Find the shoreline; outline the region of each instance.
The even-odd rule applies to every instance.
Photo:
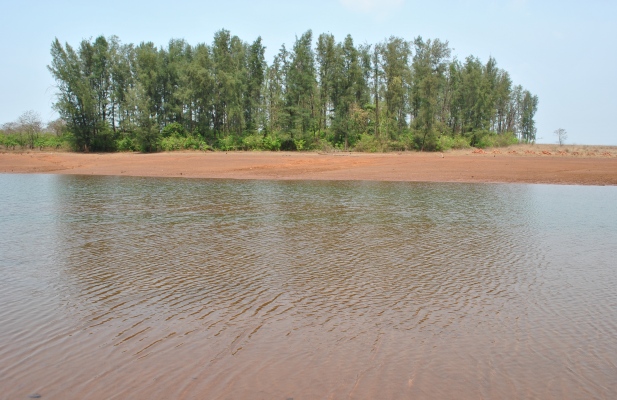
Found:
[[[522,183],[576,185],[617,185],[617,151],[596,150],[588,153],[543,150],[547,145],[529,146],[515,146],[511,148],[482,150],[470,149],[438,153],[399,152],[385,153],[252,152],[170,152],[146,154],[136,153],[120,153],[28,152],[0,152],[0,173],[7,173],[127,176],[266,180],[339,180],[362,181],[440,182],[487,183]]]

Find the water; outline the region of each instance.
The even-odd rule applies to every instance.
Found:
[[[484,398],[617,398],[617,206],[617,188],[537,185],[234,181],[30,175],[0,175],[0,398],[13,399],[39,393],[45,399],[174,398],[288,399],[345,398],[363,399]]]

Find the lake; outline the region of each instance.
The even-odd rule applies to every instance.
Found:
[[[0,398],[87,399],[129,398],[338,399],[617,398],[617,187],[498,184],[249,181],[34,175],[0,175]]]

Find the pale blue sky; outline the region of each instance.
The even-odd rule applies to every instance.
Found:
[[[539,143],[555,143],[553,131],[561,127],[569,131],[568,143],[617,145],[617,127],[612,118],[617,110],[617,2],[610,0],[573,1],[539,0],[318,0],[306,1],[256,0],[251,2],[238,0],[216,1],[163,0],[90,2],[69,0],[44,1],[32,0],[12,1],[2,0],[0,22],[0,92],[1,98],[0,123],[11,121],[27,110],[36,110],[45,121],[56,117],[51,107],[54,97],[54,83],[46,67],[50,62],[49,48],[54,38],[75,46],[84,38],[117,35],[123,43],[153,42],[165,46],[171,38],[185,38],[190,44],[211,43],[214,33],[224,27],[248,43],[262,35],[269,61],[284,42],[290,48],[296,36],[311,28],[315,36],[328,31],[341,41],[349,32],[357,43],[376,43],[392,35],[410,40],[419,35],[448,41],[459,60],[473,54],[485,62],[491,55],[497,60],[498,66],[510,72],[513,80],[540,97],[539,109],[536,117]]]

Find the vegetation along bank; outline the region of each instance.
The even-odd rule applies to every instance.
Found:
[[[535,141],[535,115],[539,98],[512,81],[507,71],[498,68],[493,57],[485,63],[473,56],[460,60],[453,56],[447,41],[392,37],[380,43],[357,45],[350,35],[338,42],[332,34],[322,34],[315,38],[310,30],[297,38],[289,50],[284,44],[269,64],[265,58],[265,48],[260,37],[249,44],[225,29],[216,33],[211,44],[190,45],[183,40],[172,39],[166,47],[157,48],[153,43],[124,44],[116,37],[84,40],[76,47],[54,40],[51,49],[52,61],[49,69],[58,84],[55,108],[60,115],[66,137],[73,148],[80,151],[116,151],[137,150],[147,152],[182,149],[262,150],[326,150],[339,149],[372,152],[394,150],[446,150],[452,148],[485,147]]]

